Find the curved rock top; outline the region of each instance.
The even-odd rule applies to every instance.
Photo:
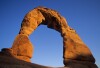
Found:
[[[34,33],[34,31],[38,26],[44,24],[42,25],[47,25],[47,27],[55,30],[59,32],[60,32],[63,37],[68,35],[69,37],[74,38],[72,37],[77,38],[74,40],[80,43],[83,43],[81,39],[79,39],[81,38],[77,36],[79,35],[77,35],[75,30],[68,26],[66,19],[62,16],[56,11],[55,10],[44,7],[38,7],[36,8],[35,8],[27,13],[24,18],[22,22],[21,27],[19,34],[26,34],[24,35],[29,36],[33,31]],[[73,34],[70,35],[68,32],[74,33],[74,36],[70,36]]]
[[[23,34],[30,35],[38,26],[42,24],[47,25],[48,28],[51,28],[57,30],[59,32],[63,31],[62,30],[62,28],[67,28],[68,27],[66,19],[57,12],[54,10],[43,7],[38,7],[32,10],[28,13],[27,13],[22,22],[20,32],[18,33]]]

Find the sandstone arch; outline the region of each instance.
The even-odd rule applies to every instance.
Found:
[[[76,63],[76,64],[78,63],[83,64],[84,67],[84,64],[91,63],[95,63],[95,60],[92,54],[88,48],[83,42],[78,35],[75,30],[68,26],[66,19],[57,12],[54,10],[43,7],[38,7],[32,10],[28,13],[25,16],[22,22],[20,31],[19,32],[19,33],[15,39],[11,49],[13,50],[13,53],[16,58],[26,61],[30,61],[31,56],[32,58],[32,53],[33,49],[32,44],[29,40],[28,37],[38,26],[44,24],[42,25],[47,25],[48,28],[51,28],[61,33],[61,35],[63,39],[63,51],[64,65],[67,66]]]

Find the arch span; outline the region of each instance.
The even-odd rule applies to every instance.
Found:
[[[12,44],[12,49],[14,52],[14,56],[15,54],[17,58],[22,60],[29,61],[32,56],[33,46],[32,48],[32,43],[29,41],[28,36],[40,25],[47,25],[48,28],[51,28],[61,33],[61,35],[63,39],[63,51],[64,65],[66,66],[70,65],[74,63],[80,63],[80,62],[82,63],[83,61],[86,62],[94,63],[95,61],[95,60],[92,54],[89,49],[83,42],[78,35],[75,30],[68,26],[66,19],[62,16],[56,11],[48,8],[42,7],[38,7],[36,8],[35,8],[25,15],[25,16],[22,22],[20,31],[19,32],[19,33],[15,39],[13,45]]]

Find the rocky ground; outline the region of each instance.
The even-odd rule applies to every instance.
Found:
[[[85,64],[85,63],[81,65],[81,61],[80,63],[75,63],[67,67],[53,67],[45,66],[33,63],[24,61],[22,60],[20,60],[12,56],[8,56],[7,54],[0,52],[0,68],[78,68],[76,67],[81,68],[97,68],[96,65],[93,64],[92,67],[88,67],[86,66],[87,64]],[[89,65],[90,64],[88,64],[88,65]]]
[[[23,61],[10,56],[8,56],[2,53],[0,53],[0,68],[65,68],[65,67],[49,67],[49,66],[38,65],[39,64],[31,63],[31,62],[26,62],[26,61]],[[66,68],[68,68],[66,67]]]

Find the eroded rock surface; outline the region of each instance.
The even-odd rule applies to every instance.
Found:
[[[68,25],[66,19],[57,12],[54,10],[43,7],[39,7],[35,8],[25,15],[25,16],[22,22],[20,31],[19,32],[19,33],[15,39],[13,45],[12,44],[12,48],[8,51],[10,52],[10,50],[11,50],[11,53],[10,54],[14,56],[15,56],[15,58],[22,60],[27,61],[29,62],[31,57],[32,57],[33,52],[33,48],[31,43],[28,38],[29,35],[40,25],[47,25],[47,27],[55,30],[61,33],[61,35],[63,39],[63,53],[64,63],[65,67],[74,68],[97,68],[97,66],[95,64],[95,60],[90,50],[89,49],[84,43],[78,35],[74,29],[73,29],[69,26]]]
[[[31,43],[26,35],[22,34],[18,34],[14,41],[14,42],[11,49],[13,50],[13,54],[14,54],[16,58],[26,61],[30,62],[30,60],[32,57],[33,51],[33,47],[32,43]]]

